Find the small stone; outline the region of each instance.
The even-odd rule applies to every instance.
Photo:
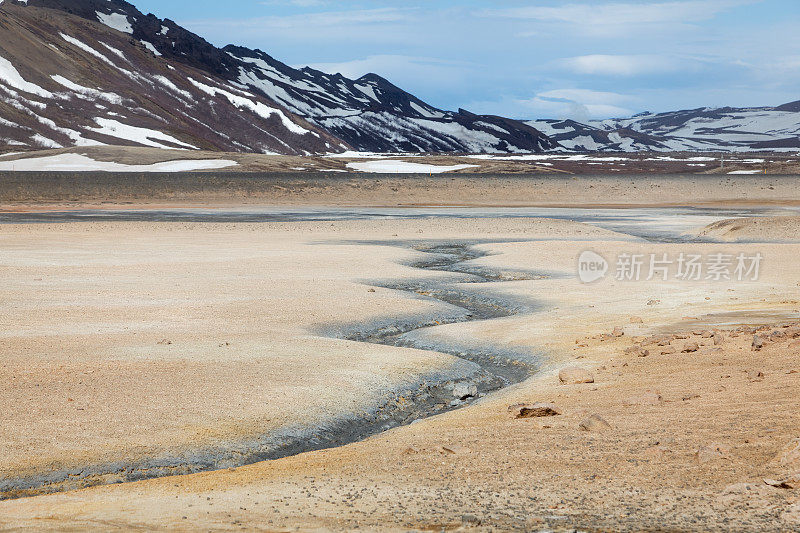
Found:
[[[618,326],[617,328],[616,326],[612,332],[613,337],[619,338],[625,335],[623,328]]]
[[[369,288],[367,292],[371,293],[375,293],[377,291],[373,288]]]
[[[612,427],[604,418],[597,414],[593,414],[587,418],[582,421],[579,425],[579,429],[583,431],[592,432],[600,432],[608,430],[612,428]]]
[[[170,345],[173,343],[169,340],[167,339],[163,339],[156,344],[161,345]]]
[[[703,464],[715,460],[727,457],[729,450],[726,446],[714,443],[706,446],[698,450],[695,454],[695,461],[699,464]]]
[[[464,400],[468,398],[477,396],[478,391],[477,387],[474,383],[470,382],[461,382],[456,384],[453,390],[453,395],[456,399],[460,400]]]
[[[765,377],[764,372],[752,370],[747,372],[748,379],[752,382],[758,382],[762,381]]]
[[[709,330],[705,330],[701,332],[700,335],[703,338],[711,338],[714,336],[714,332]]]
[[[720,345],[724,342],[724,338],[722,334],[717,333],[713,335],[713,342],[715,346]]]
[[[648,391],[644,393],[636,396],[630,397],[623,401],[624,406],[649,405],[660,405],[663,403],[663,399],[661,395],[654,392]]]
[[[755,351],[759,351],[763,348],[764,344],[764,342],[762,338],[758,335],[754,335],[752,343],[752,350]]]
[[[441,447],[440,451],[444,454],[449,455],[462,455],[471,453],[470,449],[460,445],[446,445]]]
[[[578,367],[569,367],[562,369],[559,373],[559,379],[562,384],[577,384],[594,383],[594,377],[588,370]]]
[[[516,410],[515,417],[516,419],[525,418],[529,418],[544,417],[557,416],[562,414],[562,411],[558,407],[551,403],[536,403],[531,405],[523,405]]]
[[[691,353],[696,352],[700,349],[698,343],[686,343],[682,349],[682,353]]]
[[[462,525],[470,527],[480,526],[482,522],[479,518],[473,515],[469,514],[463,514],[462,517]]]
[[[652,299],[647,302],[648,307],[649,306],[652,306],[657,305],[661,303],[661,301],[657,299]]]
[[[419,451],[416,447],[410,446],[412,447],[407,447],[404,451],[403,449],[402,455],[415,455],[419,453]]]
[[[623,353],[630,355],[635,355],[639,357],[645,357],[649,355],[649,351],[643,348],[640,345],[636,344],[632,346],[625,349]]]
[[[776,488],[785,489],[794,489],[800,487],[800,474],[797,474],[786,479],[777,480],[768,478],[763,479],[764,483],[768,485]]]
[[[630,323],[635,324],[643,324],[643,322],[644,322],[642,318],[637,316],[634,316],[630,318]]]
[[[800,349],[800,340],[793,340],[795,341],[791,341],[788,346],[789,349]]]
[[[661,355],[666,355],[673,354],[677,352],[676,348],[672,346],[668,346],[661,348]]]

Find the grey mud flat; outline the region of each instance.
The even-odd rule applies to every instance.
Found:
[[[424,346],[408,338],[408,334],[442,324],[499,318],[537,310],[529,302],[512,302],[485,294],[477,295],[456,285],[543,278],[545,274],[530,272],[507,272],[472,268],[461,263],[486,255],[472,247],[472,243],[442,243],[417,242],[413,243],[373,243],[409,247],[431,254],[432,258],[411,265],[424,270],[438,270],[464,274],[458,281],[378,282],[373,285],[411,292],[416,296],[445,302],[458,311],[438,320],[413,320],[393,319],[370,325],[333,326],[320,330],[320,334],[355,341],[433,350],[454,355],[460,363],[455,371],[426,377],[415,385],[388,393],[379,406],[362,416],[329,421],[322,427],[293,427],[252,440],[130,462],[123,461],[55,471],[44,474],[0,480],[0,500],[27,497],[103,485],[238,467],[262,461],[278,459],[306,452],[346,445],[393,428],[468,405],[471,401],[491,392],[524,380],[536,371],[536,357],[529,352],[518,352],[494,346],[468,347]],[[453,390],[457,382],[469,382],[476,386],[478,394],[462,400],[453,398]]]

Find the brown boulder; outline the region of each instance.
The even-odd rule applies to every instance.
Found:
[[[513,411],[515,418],[519,419],[522,418],[529,418],[544,417],[557,416],[562,414],[562,411],[558,407],[551,403],[543,403],[542,402],[529,405],[521,405]]]
[[[706,446],[698,450],[695,454],[695,461],[699,464],[703,464],[714,460],[726,458],[729,452],[729,448],[723,445],[714,443]]]
[[[583,431],[592,432],[600,432],[612,429],[612,427],[604,418],[597,414],[593,414],[587,418],[582,421],[579,425],[579,429]]]
[[[698,343],[686,343],[682,349],[682,353],[691,353],[696,352],[700,349]]]
[[[764,344],[764,343],[763,339],[759,336],[758,335],[754,335],[752,343],[752,350],[755,351],[759,351],[763,348]]]

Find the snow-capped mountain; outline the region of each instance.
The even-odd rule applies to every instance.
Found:
[[[436,109],[377,75],[371,73],[354,81],[338,74],[330,75],[310,68],[294,69],[257,50],[228,46],[224,51],[244,64],[233,82],[268,96],[296,114],[338,136],[357,150],[400,152],[535,152],[556,147],[537,130],[518,121],[495,116],[475,115],[464,110],[449,112]]]
[[[293,69],[262,52],[234,46],[219,49],[173,22],[139,12],[133,5],[121,0],[0,0],[0,143],[33,148],[105,144],[117,144],[294,154],[333,152],[351,149],[375,151],[428,152],[536,152],[557,147],[544,134],[518,120],[438,110],[374,74],[355,80],[310,69]]]
[[[50,148],[107,144],[122,144],[191,149],[267,152],[298,154],[329,151],[340,145],[340,140],[261,96],[240,90],[198,66],[198,61],[176,61],[159,55],[150,43],[133,37],[134,30],[128,16],[115,10],[122,8],[135,11],[129,4],[104,0],[31,0],[26,4],[6,1],[0,4],[0,143],[31,148]],[[175,43],[201,55],[214,48],[198,38],[187,37],[173,25],[161,26],[157,19],[140,15],[142,25],[158,26],[156,33],[175,33]]]
[[[543,132],[565,149],[574,151],[797,151],[800,147],[800,101],[774,107],[752,108],[704,108],[655,114],[645,113],[626,119],[613,119],[581,123],[570,120],[535,120],[527,123]]]

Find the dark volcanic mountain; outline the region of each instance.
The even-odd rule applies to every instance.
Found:
[[[645,113],[626,119],[613,119],[583,123],[567,120],[535,120],[527,123],[539,129],[564,148],[576,151],[797,151],[800,147],[800,101],[774,107],[750,108],[704,108],[655,114]]]
[[[143,14],[123,0],[0,0],[0,143],[31,147],[51,147],[100,144],[119,144],[296,154],[357,150],[419,152],[528,152],[556,148],[555,144],[531,126],[511,119],[437,110],[373,73],[356,80],[308,69],[294,69],[259,51],[233,46],[219,49],[169,20]]]

